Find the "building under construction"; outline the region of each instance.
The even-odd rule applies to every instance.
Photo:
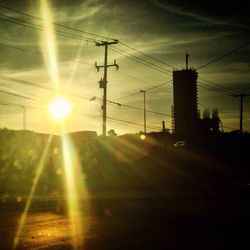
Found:
[[[187,67],[186,69],[174,71],[173,74],[173,94],[174,104],[172,116],[173,122],[173,128],[175,135],[179,138],[191,138],[194,136],[200,135],[212,131],[219,131],[219,124],[220,120],[217,111],[217,116],[213,111],[213,115],[210,119],[210,114],[205,113],[204,119],[201,119],[199,114],[198,107],[198,100],[197,85],[198,73],[194,70]]]
[[[173,72],[173,84],[174,106],[174,130],[177,135],[181,137],[186,137],[186,135],[191,134],[197,128],[198,120],[197,94],[197,79],[198,75],[196,71],[189,69],[184,70],[176,71]]]

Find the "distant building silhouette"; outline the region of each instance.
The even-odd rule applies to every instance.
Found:
[[[212,117],[210,117],[210,111],[207,109],[204,110],[203,115],[203,119],[200,118],[200,112],[198,109],[198,101],[197,84],[198,74],[195,70],[186,68],[182,70],[173,71],[173,92],[174,106],[172,110],[173,125],[173,129],[176,136],[183,139],[190,139],[194,136],[207,135],[212,131],[215,132],[219,132],[220,119],[219,118],[218,110],[214,109],[212,112]]]
[[[196,71],[189,69],[177,71],[173,71],[173,84],[174,106],[173,110],[174,118],[174,131],[177,136],[181,137],[185,137],[191,134],[196,131],[198,122],[197,94],[197,81],[198,75]]]
[[[206,108],[203,112],[203,119],[198,119],[198,132],[199,132],[204,135],[206,135],[211,132],[219,132],[219,128],[221,124],[221,121],[219,117],[218,109],[213,109],[212,112],[212,118],[210,115],[210,111],[207,109]]]

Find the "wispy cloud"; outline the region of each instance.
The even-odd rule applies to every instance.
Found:
[[[89,19],[94,17],[94,16],[98,14],[99,15],[106,5],[106,3],[104,2],[100,3],[100,1],[92,0],[87,0],[80,4],[72,4],[72,3],[66,6],[66,5],[62,7],[61,9],[59,5],[54,11],[55,19],[58,22],[66,22],[64,23],[71,22],[76,22],[89,21]],[[73,15],[71,14],[74,13]]]
[[[202,25],[205,23],[205,24],[214,25],[225,25],[240,28],[245,28],[245,26],[238,24],[236,24],[226,20],[220,20],[217,18],[213,18],[202,15],[200,15],[190,10],[184,9],[179,6],[175,5],[175,6],[166,1],[164,1],[164,3],[158,0],[151,0],[155,5],[167,11],[176,15],[178,15],[194,19],[203,23],[199,24]],[[196,25],[200,25],[197,23],[196,23]]]

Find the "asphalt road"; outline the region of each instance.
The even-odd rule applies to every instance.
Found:
[[[198,193],[186,194],[176,192],[150,193],[135,192],[131,194],[125,193],[109,193],[96,194],[80,201],[82,217],[77,219],[77,223],[81,223],[83,230],[77,239],[83,243],[80,249],[92,250],[111,249],[175,249],[250,249],[249,237],[250,233],[250,203],[248,197],[234,194],[202,194]],[[50,249],[54,250],[63,249],[74,249],[72,241],[70,222],[63,201],[43,201],[35,202],[32,206],[21,234],[19,243],[16,249]],[[21,214],[20,204],[6,202],[0,204],[0,250],[11,250]]]

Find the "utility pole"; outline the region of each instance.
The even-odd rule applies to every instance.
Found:
[[[100,68],[104,68],[104,75],[103,79],[100,80],[99,83],[100,88],[103,88],[103,103],[102,107],[103,111],[103,124],[102,133],[105,138],[106,136],[106,128],[107,110],[107,71],[108,67],[112,67],[115,66],[118,71],[119,67],[115,60],[114,59],[114,64],[110,64],[110,65],[107,64],[108,58],[108,46],[113,44],[117,44],[119,40],[115,40],[111,42],[106,41],[98,42],[96,42],[96,46],[103,46],[105,47],[104,64],[105,65],[98,66],[96,61],[95,63],[95,68],[96,66],[98,73]]]
[[[236,97],[240,97],[240,133],[244,132],[243,131],[243,98],[249,96],[250,96],[250,94],[242,93],[242,92],[239,94],[234,94],[231,96]]]
[[[186,55],[186,70],[188,70],[188,66],[190,65],[188,65],[189,61],[188,62],[189,58],[189,54],[187,52]]]
[[[21,106],[22,109],[23,107],[23,130],[26,130],[26,107],[25,106]]]
[[[165,133],[166,131],[165,125],[165,121],[163,119],[162,124],[162,132]]]
[[[140,90],[140,93],[141,91],[144,95],[144,132],[146,135],[146,91],[144,90]]]

